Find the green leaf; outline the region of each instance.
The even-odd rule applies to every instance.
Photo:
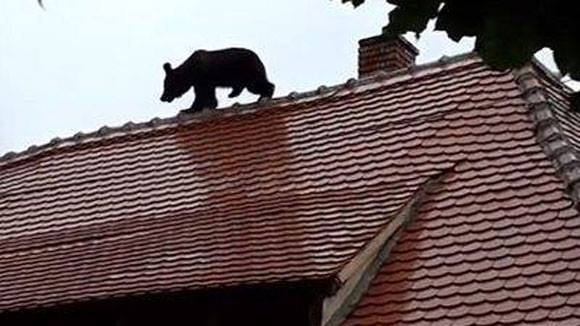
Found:
[[[475,36],[480,32],[484,24],[484,18],[482,5],[477,3],[462,1],[449,1],[445,3],[438,16],[435,28],[436,30],[445,31],[451,39],[457,42],[465,36]]]
[[[415,32],[418,35],[426,29],[429,20],[437,16],[438,7],[440,6],[441,2],[440,0],[408,0],[404,1],[398,0],[388,0],[388,2],[397,6],[389,15],[389,23],[385,29],[385,33],[392,35],[399,35],[409,31]]]
[[[352,3],[355,8],[359,6],[365,2],[365,0],[342,0],[342,3],[348,3],[348,2]]]

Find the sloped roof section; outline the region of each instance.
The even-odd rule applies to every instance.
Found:
[[[402,233],[399,241],[356,306],[343,321],[343,325],[502,325],[528,324],[548,325],[580,325],[580,215],[564,176],[561,155],[567,154],[569,146],[550,145],[562,143],[575,135],[574,123],[579,115],[567,111],[566,91],[542,72],[536,64],[523,72],[514,74],[517,80],[506,81],[505,85],[522,86],[521,102],[511,102],[498,110],[494,109],[498,104],[487,103],[472,109],[478,116],[477,128],[489,130],[481,137],[489,139],[485,145],[475,142],[463,145],[469,148],[493,147],[496,151],[480,150],[463,164],[457,166],[454,175],[443,180],[442,185],[430,192],[412,224]],[[457,120],[444,132],[451,133],[472,128],[468,114]],[[519,80],[525,75],[534,78],[535,85]],[[436,136],[430,141],[441,144],[448,139]],[[576,164],[573,157],[567,161],[567,166]]]
[[[102,129],[98,133],[62,140],[2,159],[0,166],[0,310],[4,311],[146,293],[187,290],[284,281],[330,279],[383,227],[425,181],[461,160],[479,161],[482,157],[511,155],[514,141],[531,137],[525,118],[503,114],[506,108],[522,104],[510,74],[490,72],[472,55],[411,70],[319,90],[318,94],[294,95],[247,109],[227,109],[206,117],[181,118],[116,129]],[[481,123],[491,118],[510,121],[519,132],[499,143],[490,141],[506,130]],[[489,111],[473,110],[488,106]]]

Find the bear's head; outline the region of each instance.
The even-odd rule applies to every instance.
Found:
[[[164,90],[160,100],[164,102],[172,102],[175,98],[179,98],[189,90],[192,86],[188,79],[181,73],[177,71],[171,67],[170,63],[166,63],[162,66],[166,74],[164,81]]]

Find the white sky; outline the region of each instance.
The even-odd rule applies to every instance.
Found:
[[[193,99],[193,92],[170,104],[159,102],[163,77],[162,63],[169,61],[176,67],[196,49],[216,49],[233,46],[247,47],[258,53],[264,62],[270,79],[277,86],[275,96],[285,95],[292,91],[307,91],[324,84],[331,85],[341,83],[357,74],[357,40],[378,34],[387,21],[388,7],[384,1],[370,1],[356,10],[335,0],[297,0],[287,1],[257,0],[219,0],[203,1],[181,0],[44,0],[47,11],[40,10],[35,0],[0,0],[0,156],[7,151],[20,151],[33,144],[42,144],[57,136],[64,138],[80,131],[93,131],[104,125],[117,126],[129,121],[140,122],[156,117],[171,116],[190,105]],[[409,38],[420,50],[419,63],[436,60],[441,56],[469,51],[473,45],[469,39],[457,44],[449,40],[441,33],[428,32],[417,42]],[[233,103],[224,97],[230,90],[221,90],[219,94],[221,107]],[[256,97],[246,92],[234,101],[253,102]],[[547,50],[541,57],[552,67]]]

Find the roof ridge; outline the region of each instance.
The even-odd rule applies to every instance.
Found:
[[[235,103],[228,107],[217,109],[205,109],[193,114],[181,112],[174,116],[167,118],[155,117],[148,121],[137,123],[130,121],[118,127],[103,126],[95,131],[87,133],[79,132],[69,137],[64,138],[56,137],[42,145],[31,145],[25,150],[18,152],[10,151],[0,156],[0,167],[55,149],[122,136],[201,122],[236,115],[253,113],[275,107],[279,108],[287,106],[350,93],[367,91],[376,87],[399,83],[415,78],[422,77],[441,72],[438,68],[447,70],[455,68],[451,65],[463,63],[471,59],[481,60],[474,51],[452,56],[444,56],[434,61],[389,72],[382,71],[359,79],[349,78],[346,82],[331,86],[321,85],[314,90],[300,92],[292,91],[285,96],[271,99],[267,99],[245,104]],[[468,61],[465,65],[473,63]]]
[[[537,71],[538,69],[549,78],[556,78],[547,69],[536,60],[530,63],[518,70],[513,72],[516,78],[516,82],[522,91],[522,97],[527,103],[530,109],[529,115],[534,125],[536,135],[536,139],[546,155],[551,161],[559,176],[563,179],[567,191],[571,196],[577,206],[580,206],[580,160],[575,149],[571,144],[563,130],[553,112],[554,103],[550,101],[545,89],[539,79]]]
[[[533,57],[531,61],[532,66],[535,68],[545,75],[548,79],[556,84],[565,90],[572,93],[575,92],[572,88],[561,81],[560,77],[558,77],[558,74],[552,71],[545,65],[539,60],[537,58]]]

